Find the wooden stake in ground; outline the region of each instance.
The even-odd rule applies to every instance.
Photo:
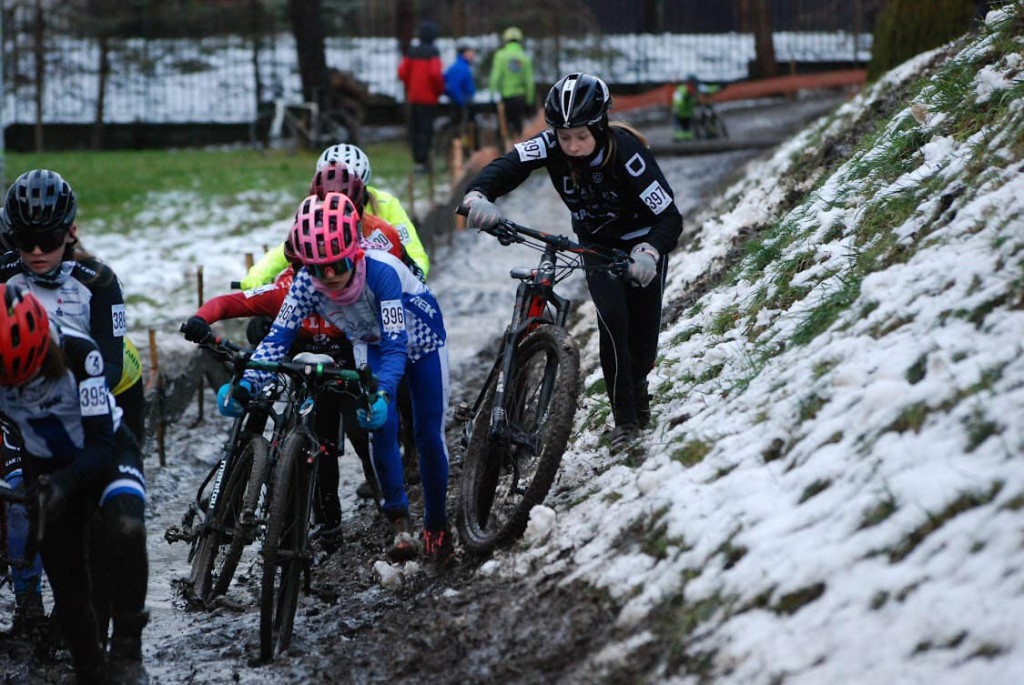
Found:
[[[166,466],[165,441],[165,427],[163,401],[163,383],[160,375],[155,334],[155,329],[149,329],[149,342],[151,362],[151,374],[147,386],[154,389],[152,395],[156,410],[155,414],[157,418],[156,430],[159,461],[161,467]]]
[[[200,423],[204,421],[204,378],[201,372],[197,385],[198,403],[197,401],[198,417],[195,423]],[[204,303],[204,283],[203,266],[199,265],[197,269],[197,285],[198,307],[202,307]]]
[[[498,100],[497,105],[497,114],[499,130],[499,134],[501,145],[501,149],[503,153],[509,151],[509,138],[507,122],[505,112],[505,107],[503,101]]]

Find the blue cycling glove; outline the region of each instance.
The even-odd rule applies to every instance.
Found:
[[[243,379],[237,386],[233,386],[229,383],[222,385],[217,394],[217,404],[219,412],[226,417],[237,418],[243,414],[254,392],[254,388],[251,382]]]
[[[386,422],[388,411],[388,403],[384,392],[378,392],[375,400],[372,405],[369,416],[365,408],[359,408],[356,412],[358,422],[361,427],[368,430],[375,430],[380,428]]]

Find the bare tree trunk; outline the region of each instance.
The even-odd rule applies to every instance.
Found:
[[[757,76],[761,78],[768,78],[777,75],[777,66],[772,33],[770,9],[768,5],[768,0],[751,0],[753,7],[753,14],[757,71]]]
[[[396,0],[396,6],[395,27],[397,40],[398,38],[401,53],[404,55],[412,41],[414,20],[411,0]]]
[[[45,52],[43,43],[44,39],[44,30],[42,4],[42,0],[36,0],[35,7],[35,25],[34,30],[35,46],[35,82],[36,90],[35,94],[36,116],[34,135],[35,152],[42,152],[44,147],[43,130],[43,94],[45,82]]]
[[[660,33],[664,31],[664,0],[644,0],[643,7],[643,31],[650,33]]]
[[[293,34],[296,40],[297,54],[304,99],[309,102],[321,103],[323,99],[323,91],[327,84],[327,74],[320,0],[288,0],[289,13]]]
[[[109,48],[109,36],[101,35],[98,40],[100,56],[97,90],[97,99],[94,123],[92,128],[90,144],[91,149],[97,150],[102,148],[102,139],[105,104],[105,91],[110,71]]]

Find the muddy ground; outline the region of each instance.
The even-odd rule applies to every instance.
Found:
[[[639,681],[652,679],[664,657],[657,645],[633,652],[633,662],[613,662],[597,668],[594,656],[617,635],[614,623],[619,608],[605,596],[586,586],[561,583],[567,570],[540,577],[527,573],[512,581],[493,573],[493,565],[458,551],[454,562],[442,568],[426,568],[414,562],[398,568],[383,563],[388,528],[372,504],[352,496],[361,476],[355,456],[342,458],[342,490],[346,515],[346,541],[341,550],[315,566],[311,594],[300,603],[292,649],[270,664],[257,663],[259,566],[252,554],[243,559],[231,591],[210,610],[190,606],[181,582],[188,572],[186,544],[170,545],[163,540],[164,529],[179,522],[200,481],[216,461],[228,424],[211,413],[213,398],[209,398],[204,421],[198,423],[195,406],[166,435],[167,466],[147,461],[149,484],[148,522],[151,571],[148,604],[153,618],[145,633],[145,660],[152,684],[221,683],[575,683]],[[732,153],[660,160],[684,212],[692,211],[703,197],[755,153]],[[59,683],[71,677],[67,652],[58,652],[55,659],[39,659],[26,644],[0,635],[0,670],[6,683]],[[766,127],[780,134],[842,100],[840,95],[827,102],[774,102],[759,115],[756,108],[732,112],[728,123],[735,139],[746,129],[762,136]],[[472,398],[493,355],[486,349],[467,363],[453,364],[451,406]],[[516,219],[530,225],[551,214],[553,199],[538,203],[535,197],[523,191]],[[457,426],[449,434],[453,460],[449,493],[457,493],[460,477]],[[9,587],[0,593],[0,629],[10,622],[12,600]],[[648,127],[652,143],[670,137],[668,127]],[[409,488],[415,513],[418,488]],[[499,289],[512,291],[505,278]]]

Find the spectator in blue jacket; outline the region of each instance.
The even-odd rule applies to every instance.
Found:
[[[445,92],[455,107],[454,122],[460,132],[465,133],[466,124],[473,119],[472,105],[476,90],[474,80],[472,68],[476,58],[476,51],[471,45],[461,42],[457,48],[457,56],[455,62],[444,72]]]

